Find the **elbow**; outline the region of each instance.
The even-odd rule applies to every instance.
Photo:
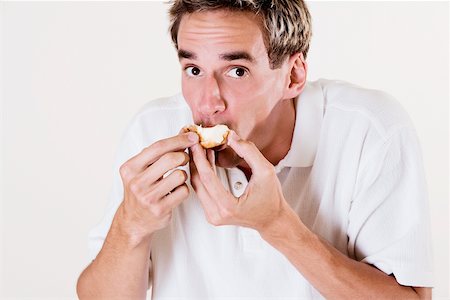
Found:
[[[86,279],[87,267],[80,275],[77,281],[76,286],[76,291],[77,295],[80,300],[87,299],[89,299],[88,286],[88,281],[87,277]]]
[[[84,270],[80,275],[77,281],[76,288],[76,292],[79,299],[83,299],[84,291]]]

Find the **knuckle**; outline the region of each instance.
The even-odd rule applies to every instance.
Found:
[[[232,218],[233,216],[233,212],[230,208],[226,207],[223,207],[220,211],[220,215],[223,220],[228,220]]]
[[[161,149],[164,149],[165,145],[165,141],[164,140],[160,140],[158,141],[157,141],[152,144],[148,147],[148,149],[155,152],[159,152],[163,150]]]
[[[255,144],[251,141],[245,140],[243,140],[240,142],[242,146],[246,151],[250,151],[252,147],[255,147]]]
[[[176,166],[178,161],[179,161],[179,158],[177,158],[177,153],[175,152],[170,152],[163,155],[163,159],[167,161],[171,166]]]
[[[160,205],[155,205],[151,207],[151,213],[157,218],[161,218],[164,214],[164,210],[162,206]]]
[[[136,179],[134,179],[130,181],[129,186],[129,190],[135,195],[139,195],[142,191],[141,187],[139,183]]]
[[[256,147],[254,143],[255,142],[249,141],[245,141],[245,144],[249,147]]]
[[[219,217],[215,215],[211,216],[208,216],[207,219],[209,223],[215,226],[217,226],[221,225],[221,222],[220,217]]]
[[[137,201],[138,201],[141,208],[144,209],[149,209],[150,207],[150,203],[143,198],[138,198]]]
[[[176,188],[176,195],[174,195],[175,199],[176,197],[175,202],[179,203],[178,202],[183,200],[187,198],[188,197],[190,193],[189,189],[186,184],[183,184]]]
[[[210,172],[206,172],[208,173],[204,173],[200,174],[201,183],[202,182],[203,182],[205,186],[211,185],[213,181],[213,174],[210,174]]]
[[[214,175],[215,175],[212,168],[205,168],[201,170],[198,170],[198,176],[201,182],[202,182],[205,184],[211,184],[213,181]]]
[[[138,155],[142,155],[141,154],[146,152],[151,151],[152,145],[144,147],[143,147],[139,153]]]
[[[180,165],[184,164],[184,162],[186,158],[186,153],[182,152],[174,152],[174,158],[173,162],[177,165],[179,166]]]
[[[172,163],[178,166],[184,165],[189,159],[189,156],[184,152],[172,152],[173,156],[172,155],[171,161]]]
[[[125,179],[129,177],[130,172],[130,168],[128,164],[126,163],[125,163],[121,165],[119,169],[119,173],[123,180],[124,179]]]
[[[261,175],[265,177],[270,177],[275,176],[276,172],[275,174],[275,168],[274,170],[273,166],[269,166],[265,167],[261,172]]]
[[[147,202],[152,203],[156,202],[158,199],[158,198],[155,193],[155,190],[152,190],[147,193],[146,197],[145,197]]]

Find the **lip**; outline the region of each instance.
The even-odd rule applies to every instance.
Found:
[[[214,122],[207,121],[203,122],[196,122],[194,123],[205,128],[213,127],[217,125],[225,125],[231,129],[230,124],[227,122],[219,122],[221,121]]]
[[[200,126],[205,128],[209,127],[213,127],[218,124],[222,124],[219,122],[212,122],[209,120],[204,120],[206,121],[201,121],[194,123]]]

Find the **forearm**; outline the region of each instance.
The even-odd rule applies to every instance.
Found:
[[[102,248],[95,260],[83,271],[78,280],[77,287],[77,292],[80,299],[145,299],[149,281],[150,251],[150,241],[133,241],[125,234],[120,229],[118,224],[117,213]]]
[[[372,266],[351,259],[344,255],[325,241],[307,229],[295,213],[291,210],[285,212],[283,217],[279,218],[279,222],[273,224],[260,234],[263,238],[287,257],[287,258],[297,269],[325,298],[336,299],[366,299],[370,298],[385,299],[419,299],[418,295],[413,288],[399,285],[393,276],[389,276]]]

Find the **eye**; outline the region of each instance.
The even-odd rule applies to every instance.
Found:
[[[199,68],[194,66],[192,66],[185,68],[185,71],[188,76],[193,77],[199,76],[201,73],[200,69]]]
[[[242,78],[246,75],[247,71],[247,70],[241,67],[235,67],[233,68],[227,72],[227,75],[234,78]]]

